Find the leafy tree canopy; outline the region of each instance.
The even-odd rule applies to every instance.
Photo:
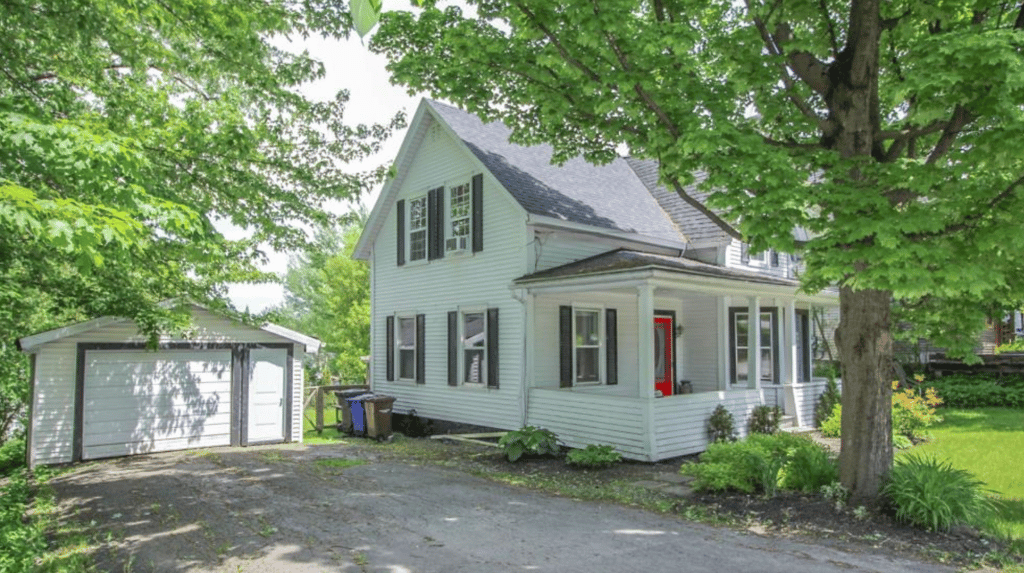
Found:
[[[269,0],[166,2],[161,0],[11,1],[0,6],[0,55],[0,268],[25,268],[26,284],[9,273],[0,288],[16,294],[31,286],[31,281],[46,283],[58,307],[78,306],[86,315],[113,314],[137,318],[148,332],[175,322],[153,303],[169,296],[187,296],[204,302],[222,298],[224,282],[263,279],[256,266],[263,258],[259,245],[288,250],[306,242],[300,225],[323,225],[332,218],[323,210],[326,201],[356,197],[375,178],[346,173],[344,163],[368,155],[403,120],[400,115],[388,126],[346,126],[341,119],[348,94],[341,92],[331,101],[311,101],[299,93],[302,84],[323,77],[323,66],[307,54],[293,54],[279,47],[289,38],[347,35],[350,15],[333,2]],[[250,232],[247,240],[228,241],[213,225],[223,220]]]
[[[908,335],[926,335],[957,352],[968,352],[986,314],[1023,303],[1024,235],[1018,232],[1022,213],[1024,113],[1024,19],[1019,4],[998,0],[918,2],[913,0],[703,0],[563,0],[477,0],[469,17],[458,7],[439,8],[435,2],[416,14],[385,12],[370,47],[390,57],[393,79],[509,125],[517,143],[552,143],[558,162],[581,154],[596,163],[609,160],[623,143],[633,155],[660,161],[662,182],[681,193],[701,169],[722,227],[757,250],[767,247],[802,253],[807,264],[803,288],[812,291],[839,284],[843,317],[838,333],[843,372],[844,410],[843,481],[859,497],[871,497],[891,463],[888,411],[892,323],[907,320],[914,326]],[[897,317],[889,316],[892,300],[899,301]]]
[[[325,357],[328,374],[339,377],[346,382],[360,382],[366,379],[366,365],[361,358],[370,354],[370,295],[369,268],[365,261],[352,259],[352,253],[365,225],[367,213],[352,213],[341,227],[322,228],[316,234],[315,240],[291,260],[285,278],[286,300],[275,312],[277,322],[316,337],[325,342],[320,354]]]

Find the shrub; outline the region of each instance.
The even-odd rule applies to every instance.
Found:
[[[781,486],[785,489],[811,493],[819,491],[824,487],[836,482],[839,478],[837,460],[831,456],[827,450],[809,439],[805,439],[803,443],[788,452],[788,461],[783,468],[780,480]]]
[[[782,415],[781,409],[776,406],[772,407],[763,405],[755,407],[752,411],[749,423],[749,429],[751,433],[758,434],[774,434],[780,432],[780,427]]]
[[[928,388],[919,394],[914,388],[907,388],[898,391],[899,383],[895,380],[892,385],[894,391],[892,398],[892,426],[894,434],[902,435],[911,438],[923,438],[925,429],[942,420],[936,413],[935,407],[943,403],[933,388]]]
[[[1024,408],[1024,378],[1018,377],[1010,377],[994,378],[985,376],[951,375],[927,383],[942,397],[944,406],[951,408],[967,408],[1000,407]]]
[[[836,403],[833,408],[831,415],[821,423],[819,429],[824,437],[837,438],[841,436],[841,427],[842,407],[840,403]]]
[[[548,430],[531,426],[526,426],[518,430],[508,431],[500,438],[498,444],[505,454],[510,462],[515,462],[524,455],[552,455],[560,453],[556,435]]]
[[[709,437],[712,442],[732,441],[736,441],[735,421],[733,416],[723,405],[719,404],[713,412],[708,422],[708,427]]]
[[[909,454],[898,459],[882,489],[882,494],[895,510],[897,519],[928,529],[945,531],[958,524],[973,523],[990,513],[993,507],[983,488],[984,484],[967,471],[953,468],[949,462],[942,462],[932,457]]]
[[[0,476],[5,475],[20,467],[24,466],[26,457],[26,443],[24,437],[17,437],[4,442],[0,447]]]
[[[566,461],[571,465],[586,468],[602,468],[609,467],[621,461],[622,457],[620,453],[614,450],[613,446],[607,445],[595,445],[591,444],[582,449],[573,449],[567,454]]]
[[[15,472],[4,487],[0,487],[0,545],[3,549],[0,553],[0,571],[36,571],[37,559],[45,553],[47,547],[44,530],[39,523],[26,517],[33,498],[32,488],[26,479],[26,472]]]
[[[733,442],[721,441],[712,443],[700,457],[700,463],[683,465],[680,472],[696,478],[691,485],[698,491],[718,491],[735,490],[747,493],[753,493],[763,481],[766,468],[770,468],[770,453],[755,441],[746,440]]]
[[[695,477],[693,487],[700,491],[719,491],[734,490],[748,493],[761,492],[769,496],[774,495],[778,487],[803,490],[807,482],[813,490],[834,480],[837,470],[829,470],[834,464],[823,449],[805,436],[783,433],[773,435],[753,434],[743,441],[712,443],[700,458],[700,463],[683,465],[680,472]],[[820,452],[823,457],[816,457],[814,450]],[[830,478],[817,477],[820,473]]]
[[[836,406],[841,400],[841,394],[836,383],[834,375],[830,375],[827,380],[826,385],[826,389],[818,399],[814,412],[814,426],[820,428],[823,423],[830,417]]]

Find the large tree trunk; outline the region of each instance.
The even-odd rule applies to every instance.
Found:
[[[850,490],[854,503],[874,503],[883,479],[892,466],[891,404],[892,341],[890,327],[891,291],[840,289],[840,324],[836,335],[842,367],[842,441],[840,459],[840,477],[842,484]],[[877,155],[875,137],[879,127],[878,71],[879,45],[881,29],[879,0],[852,0],[846,46],[829,67],[828,75],[830,85],[826,97],[833,127],[831,146],[844,159],[864,158],[870,161]],[[861,170],[855,167],[838,176],[854,185],[862,185],[862,193],[881,192],[864,180]],[[860,261],[854,265],[851,276],[870,265],[870,261]],[[856,216],[872,217],[870,210]]]
[[[842,367],[842,398],[843,412],[841,429],[840,478],[842,484],[851,491],[851,502],[857,504],[872,504],[876,498],[883,479],[891,468],[893,457],[891,419],[891,404],[892,340],[890,328],[891,293],[887,291],[867,290],[855,291],[845,287],[840,290],[840,322],[836,335]]]

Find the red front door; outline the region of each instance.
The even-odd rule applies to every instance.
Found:
[[[672,317],[654,317],[655,383],[655,390],[660,391],[663,396],[673,395],[673,359],[672,350],[673,332]]]

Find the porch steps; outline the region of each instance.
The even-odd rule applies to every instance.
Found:
[[[785,431],[792,431],[797,429],[797,421],[795,415],[786,415],[781,417],[780,424],[780,430]]]

